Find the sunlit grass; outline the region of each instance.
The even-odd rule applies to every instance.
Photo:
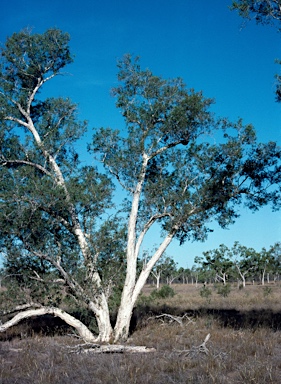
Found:
[[[0,345],[0,384],[21,383],[32,383],[52,384],[59,383],[139,383],[143,384],[154,383],[256,383],[281,383],[281,320],[280,286],[270,286],[271,290],[267,292],[260,286],[249,286],[241,290],[234,285],[226,298],[218,294],[215,288],[211,287],[212,294],[209,302],[200,295],[200,287],[182,285],[173,287],[177,294],[173,298],[159,299],[135,310],[136,325],[128,343],[156,348],[156,352],[144,354],[130,354],[83,355],[71,353],[67,346],[77,344],[78,340],[67,335],[50,337],[42,335],[26,336],[26,324],[22,335],[16,328],[3,336]],[[163,317],[156,319],[155,315],[164,312],[176,315],[189,314],[181,326],[175,322],[163,321]],[[201,352],[192,355],[187,352],[201,345],[208,333],[210,338],[206,345],[209,354]],[[144,295],[148,295],[153,288],[146,286]]]

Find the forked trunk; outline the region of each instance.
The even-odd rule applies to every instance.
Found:
[[[163,254],[172,240],[177,230],[176,226],[166,237],[161,244],[158,249],[153,256],[149,261],[141,272],[134,285],[133,282],[128,276],[130,273],[130,268],[135,268],[132,271],[133,276],[136,276],[136,264],[130,263],[127,264],[127,272],[126,281],[124,286],[120,305],[114,330],[114,341],[116,342],[120,340],[126,340],[129,335],[129,329],[134,307],[152,269]]]

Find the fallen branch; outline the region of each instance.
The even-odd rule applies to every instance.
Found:
[[[188,323],[187,324],[194,322],[191,318],[187,316],[187,314],[182,315],[184,316],[176,316],[168,314],[163,314],[148,318],[148,320],[153,319],[163,319],[167,318],[169,319],[168,323],[171,323],[176,322],[181,326],[183,326],[183,320],[188,319]],[[166,321],[162,320],[164,324],[164,322]]]
[[[178,350],[174,351],[176,352],[180,355],[184,355],[186,357],[193,358],[197,357],[202,353],[206,355],[209,355],[209,350],[206,346],[206,344],[210,338],[210,334],[208,334],[205,339],[203,343],[196,347],[194,345],[191,349],[187,350]]]
[[[114,353],[147,353],[154,352],[157,350],[154,348],[148,348],[144,346],[140,346],[118,345],[110,344],[106,345],[102,345],[96,344],[87,343],[67,348],[71,349],[70,353],[84,354],[95,353],[93,354]]]

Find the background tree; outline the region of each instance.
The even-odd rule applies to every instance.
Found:
[[[192,272],[193,271],[189,268],[180,267],[178,270],[178,276],[181,280],[183,284],[188,284],[191,279]]]
[[[196,256],[194,259],[195,264],[192,268],[192,275],[195,279],[196,287],[199,281],[205,284],[208,283],[214,282],[216,279],[216,273],[214,269],[212,268],[212,264],[208,263],[205,263],[205,260],[203,256]]]
[[[196,264],[198,261],[200,265],[200,262],[196,257],[195,260],[195,264],[192,266],[191,271],[191,282],[193,285],[195,281],[196,288],[198,286],[198,282],[201,281],[205,282],[206,280],[205,272],[202,268],[202,266]]]
[[[232,268],[233,264],[229,256],[229,249],[225,245],[221,244],[219,248],[209,251],[203,252],[203,257],[200,259],[197,258],[196,260],[201,263],[203,268],[206,268],[215,271],[215,281],[221,281],[225,286],[228,276],[228,275]]]
[[[257,253],[253,248],[249,248],[240,244],[238,243],[240,242],[235,242],[231,250],[231,254],[233,262],[240,278],[242,281],[243,288],[244,287],[246,286],[246,277],[249,276],[254,273],[255,269],[255,262],[252,261],[257,259]]]
[[[281,244],[279,241],[269,248],[269,251],[271,255],[271,263],[269,267],[270,269],[270,271],[273,276],[273,279],[275,283],[279,278],[281,270]]]
[[[164,269],[162,275],[163,282],[165,281],[166,284],[170,285],[178,278],[179,274],[177,266],[177,264],[171,257],[167,257],[164,261],[165,268]]]
[[[89,310],[96,319],[99,334],[96,338],[85,325],[70,316],[58,306],[41,303],[41,307],[20,316],[53,313],[74,325],[85,339],[105,341],[127,339],[134,305],[154,266],[160,259],[173,239],[178,239],[181,244],[188,240],[204,240],[210,231],[212,221],[216,221],[224,228],[233,223],[239,215],[237,209],[240,204],[254,211],[270,202],[276,210],[280,207],[280,191],[278,187],[281,180],[280,150],[274,142],[263,144],[257,142],[253,127],[241,122],[231,123],[226,119],[217,119],[210,111],[212,100],[204,97],[202,93],[187,89],[181,79],[164,80],[141,68],[138,61],[127,55],[118,64],[118,86],[112,91],[125,120],[125,128],[121,132],[108,128],[95,131],[91,150],[104,166],[108,174],[100,174],[94,166],[80,167],[78,155],[73,148],[73,144],[85,130],[85,124],[77,121],[75,106],[66,98],[39,100],[39,92],[44,84],[60,73],[62,68],[71,61],[68,45],[69,36],[57,30],[50,30],[42,35],[32,35],[25,31],[10,37],[2,51],[0,77],[1,158],[0,219],[2,231],[1,246],[8,256],[15,247],[28,264],[36,260],[36,268],[43,264],[44,270],[34,270],[42,279],[51,276],[51,284],[63,284],[67,295]],[[140,250],[144,240],[154,225],[162,231],[159,245],[149,261],[139,270]],[[113,185],[108,176],[121,185],[126,195],[124,202],[117,209],[118,214],[111,220],[106,220],[105,212],[113,207],[111,200]],[[115,323],[111,325],[109,302],[116,279],[122,293]],[[120,278],[105,272],[120,263]],[[30,278],[35,272],[28,269]],[[9,325],[2,325],[0,329],[4,330]]]
[[[177,275],[177,270],[175,261],[171,258],[167,256],[162,256],[162,257],[156,264],[152,270],[151,273],[154,277],[156,280],[156,288],[159,289],[161,280],[167,284],[171,284],[171,283]]]
[[[254,261],[254,265],[256,266],[256,271],[258,274],[261,285],[265,285],[265,279],[266,273],[270,271],[271,265],[273,265],[274,260],[270,251],[271,250],[266,250],[266,248],[261,248],[263,249],[259,252],[257,254],[253,261]]]

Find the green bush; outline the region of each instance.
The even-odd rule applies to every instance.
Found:
[[[205,286],[203,286],[200,290],[200,295],[201,297],[206,299],[209,303],[210,302],[210,298],[212,294],[212,293],[211,289]]]
[[[224,297],[227,297],[229,294],[231,290],[231,288],[230,284],[225,284],[227,285],[220,285],[217,289],[217,293]]]
[[[267,286],[263,288],[263,292],[264,296],[265,297],[269,296],[272,292],[272,288]]]
[[[168,285],[164,285],[159,289],[154,289],[151,293],[150,295],[152,299],[159,299],[171,297],[174,297],[175,293],[174,289],[172,288]]]

